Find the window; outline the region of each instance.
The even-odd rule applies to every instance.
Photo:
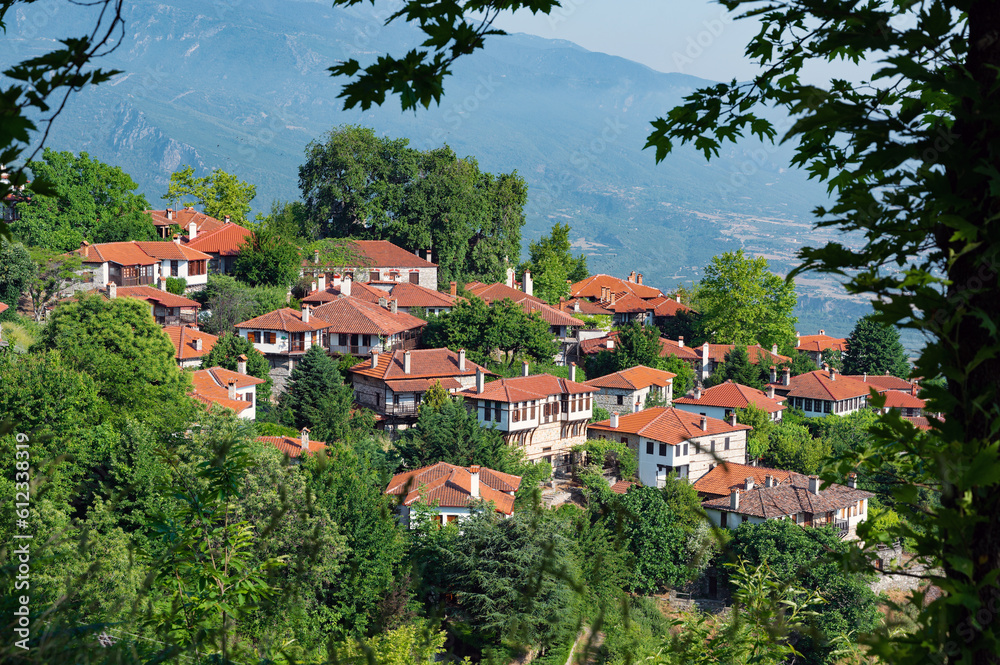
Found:
[[[267,343],[272,344],[276,344],[277,339],[276,337],[276,333],[274,332],[268,332],[266,333],[267,339]]]
[[[653,455],[654,453],[654,444],[652,441],[648,441],[646,447],[646,454],[649,455]]]
[[[724,442],[724,450],[729,450],[730,448],[730,437],[725,437]]]
[[[720,527],[723,528],[727,528],[727,520],[728,514],[724,512],[723,511],[720,515]]]
[[[256,335],[256,331],[248,331],[247,334],[247,340],[252,343],[257,343]]]
[[[694,441],[694,446],[695,454],[697,454],[701,452],[701,450],[700,443],[696,441],[695,443]]]
[[[204,275],[206,272],[206,260],[196,260],[188,262],[188,276]]]
[[[588,409],[588,411],[591,407],[591,398],[589,395],[586,400],[586,409]]]
[[[399,404],[399,396],[398,394],[394,394],[393,397],[393,404],[398,406]]]
[[[827,401],[823,401],[823,409],[825,413],[831,413],[831,402]]]
[[[687,456],[689,453],[689,445],[686,441],[683,445],[683,456]]]
[[[807,411],[813,411],[813,400],[808,398],[805,399],[805,403],[804,410]]]
[[[458,517],[457,515],[448,515],[447,518],[447,523],[452,523],[456,521],[457,521]]]
[[[484,413],[483,417],[484,421],[491,421],[491,410],[489,401],[484,401]]]
[[[742,517],[741,515],[741,520],[744,524],[745,523],[748,521],[748,516],[744,515]]]
[[[628,443],[628,441],[627,437],[621,437],[620,440],[621,443],[626,444]]]
[[[536,405],[535,401],[531,401],[530,413],[530,417],[533,421],[536,417]]]
[[[497,401],[494,408],[494,419],[497,423],[501,421],[501,402]]]
[[[659,443],[659,456],[667,457],[667,444],[663,443]]]
[[[338,333],[338,346],[349,346],[348,339],[348,335],[344,333]]]
[[[515,423],[519,421],[519,413],[518,409],[512,407],[511,412],[511,423]]]
[[[362,345],[367,347],[371,346],[371,335],[363,335],[362,344]]]
[[[618,395],[617,398],[617,404],[619,405],[623,405],[624,403],[624,396],[622,395]]]
[[[170,260],[170,276],[177,277],[179,273],[179,260]]]

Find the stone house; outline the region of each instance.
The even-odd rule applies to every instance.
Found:
[[[189,222],[188,227],[188,235],[180,238],[185,247],[197,250],[209,256],[208,270],[214,274],[227,274],[231,272],[240,248],[252,238],[252,231],[238,224],[224,221],[220,227],[212,227],[208,232],[200,232],[195,222]]]
[[[514,497],[522,478],[476,465],[465,467],[439,462],[435,464],[395,475],[384,493],[398,497],[399,501],[397,509],[401,525],[411,528],[411,505],[421,502],[433,504],[434,519],[438,524],[459,523],[470,516],[474,504],[479,501],[490,502],[497,513],[506,518],[512,516],[514,505]]]
[[[98,295],[104,299],[130,298],[146,302],[156,323],[162,326],[174,326],[197,325],[198,313],[200,306],[198,302],[185,297],[170,293],[165,290],[165,281],[161,281],[162,288],[158,289],[150,286],[119,287],[112,282],[103,289],[92,289],[86,292],[78,291],[72,296],[63,299],[59,302],[64,302],[75,299],[82,294],[91,295]]]
[[[834,370],[827,368],[790,377],[785,373],[782,383],[776,386],[776,391],[786,397],[785,405],[801,409],[807,417],[823,417],[830,414],[845,415],[867,408],[870,393],[868,384],[841,375]]]
[[[347,243],[344,253],[352,258],[337,264],[324,260],[319,250],[315,250],[312,256],[303,261],[300,274],[318,281],[321,276],[326,284],[332,284],[335,274],[339,280],[348,276],[355,282],[406,282],[419,285],[430,290],[438,290],[438,266],[431,262],[432,254],[430,248],[424,252],[426,258],[422,258],[419,250],[413,253],[385,240],[354,240]]]
[[[618,414],[635,412],[645,408],[646,399],[650,396],[669,405],[673,399],[672,386],[675,374],[641,365],[584,382],[585,384],[598,389],[595,399],[596,406]]]
[[[588,430],[589,437],[616,440],[628,445],[637,456],[639,480],[646,486],[662,487],[669,475],[674,474],[691,482],[697,481],[716,464],[725,461],[744,463],[746,459],[746,439],[749,426],[736,423],[734,417],[727,421],[712,418],[669,407],[657,407],[623,415],[613,413],[610,419],[590,424]]]
[[[451,393],[475,387],[477,370],[488,373],[484,368],[466,359],[465,350],[455,352],[445,349],[401,350],[381,354],[377,349],[372,351],[371,358],[353,367],[349,371],[353,386],[355,403],[374,411],[387,429],[405,429],[415,423],[424,394],[436,383]]]
[[[674,406],[683,410],[719,419],[726,419],[738,409],[746,408],[750,403],[769,414],[771,421],[780,421],[782,413],[787,407],[783,404],[785,398],[776,394],[774,386],[768,386],[768,393],[728,380],[723,383],[704,390],[698,385],[690,395],[674,398]]]
[[[301,312],[285,307],[240,323],[235,326],[238,335],[247,339],[267,358],[271,366],[270,374],[277,394],[283,391],[298,360],[314,345],[322,344],[322,335],[331,325],[324,320],[313,316],[309,306],[304,306]]]
[[[485,373],[477,370],[475,387],[457,393],[466,399],[466,406],[477,414],[479,422],[486,427],[495,427],[502,435],[507,443],[522,448],[528,460],[534,462],[542,460],[550,463],[557,474],[564,475],[572,470],[571,450],[574,446],[585,443],[587,436],[587,423],[592,414],[594,396],[596,389],[573,380],[575,367],[571,366],[571,379],[563,379],[547,374],[527,375],[527,363],[524,363],[524,376],[501,379],[485,384]]]

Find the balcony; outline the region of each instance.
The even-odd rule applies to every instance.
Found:
[[[838,538],[843,539],[848,535],[849,531],[849,521],[841,519],[835,519],[833,523],[834,523],[834,527],[837,533]]]
[[[417,416],[419,412],[419,404],[412,401],[400,404],[377,404],[375,399],[368,395],[362,394],[355,396],[355,403],[361,406],[372,410],[381,415],[394,416]]]

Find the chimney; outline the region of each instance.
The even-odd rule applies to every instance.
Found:
[[[311,315],[310,309],[311,309],[309,305],[303,305],[301,312],[301,319],[303,323],[309,323],[310,319],[310,313]]]
[[[107,296],[109,300],[114,300],[117,296],[117,285],[110,281],[107,285]]]
[[[911,384],[911,396],[917,397],[918,389],[915,384]]]
[[[324,291],[326,288],[326,273],[320,273],[317,277],[317,289],[320,291]]]
[[[313,263],[315,264],[319,264],[319,255],[320,253],[318,249],[315,249],[313,253]]]
[[[233,400],[237,400],[236,391],[235,380],[231,379],[228,382],[228,399]]]
[[[708,427],[707,416],[703,415],[702,414],[700,422],[700,426],[702,431],[707,431]]]
[[[433,259],[432,248],[428,247],[426,251],[426,261],[430,263],[433,263]]]
[[[637,400],[633,405],[633,413],[638,413],[641,409],[641,405],[640,401]]]
[[[525,270],[523,277],[523,290],[526,295],[533,296],[533,281],[529,270]]]
[[[341,294],[345,296],[351,296],[352,286],[352,276],[349,274],[345,274],[343,281],[341,285]]]
[[[85,240],[82,240],[80,244],[80,249],[85,249],[89,246],[89,242]]]
[[[684,348],[684,337],[679,335],[678,340],[678,344],[679,348]]]
[[[573,309],[574,313],[579,313],[581,310],[580,303],[579,299],[578,299],[574,301],[573,305]]]
[[[602,302],[608,300],[608,287],[604,286],[601,287],[601,292],[600,299]]]
[[[834,368],[830,367],[828,368],[829,378],[832,382],[836,380],[836,371]]]
[[[774,355],[778,355],[778,345],[776,344],[772,344],[772,346],[771,353]]]
[[[529,370],[529,362],[527,361],[523,361],[522,366],[522,376],[526,377],[529,376],[530,371]]]
[[[746,491],[751,491],[754,487],[754,479],[751,475],[745,478],[744,486]]]
[[[459,371],[463,372],[466,371],[466,352],[464,348],[458,350],[458,363]]]
[[[848,476],[847,485],[849,488],[856,489],[857,487],[857,474],[852,472]]]
[[[643,276],[640,272],[637,276],[637,284],[642,285],[643,283]]]
[[[735,410],[729,414],[728,418],[728,422],[731,427],[735,427],[737,423],[737,418]]]
[[[301,451],[306,452],[310,451],[309,442],[310,444],[309,437],[310,430],[304,426],[300,431]]]
[[[703,378],[707,378],[707,375],[704,375],[704,373],[708,372],[709,362],[709,353],[710,351],[709,344],[707,341],[702,344],[702,364]]]
[[[313,280],[310,285],[310,292],[316,292],[318,289],[318,285],[316,280]]]
[[[473,498],[480,498],[480,491],[479,484],[480,480],[479,476],[481,467],[478,465],[472,465],[469,467],[470,477],[470,493]]]
[[[381,296],[378,300],[378,304],[380,308],[386,309],[388,307],[388,303],[386,298]]]
[[[818,496],[820,495],[820,481],[819,477],[815,475],[808,476],[809,481],[808,490],[811,494]]]
[[[775,389],[773,384],[768,386],[768,390],[767,395],[769,399],[774,400],[775,398]]]
[[[168,208],[165,210],[165,214],[167,221],[173,221],[174,212],[172,209]]]
[[[569,371],[568,376],[570,381],[574,381],[575,383],[576,377],[576,362],[571,362],[569,366]]]
[[[165,276],[161,276],[159,279],[160,290],[165,291],[167,291],[167,279]]]
[[[246,375],[247,373],[247,363],[248,359],[245,354],[241,354],[238,358],[237,367],[237,371],[239,374]]]
[[[628,277],[628,281],[631,283],[634,283],[636,278],[636,273],[633,269]]]
[[[508,287],[513,288],[515,279],[515,271],[513,267],[508,267],[506,271],[506,282],[505,282]]]
[[[338,273],[334,273],[332,281],[332,285],[334,289],[340,289],[342,282],[341,275]]]
[[[820,329],[819,331],[819,335],[825,335],[825,331],[824,329]]]
[[[457,297],[457,284],[455,281],[451,281],[450,284],[450,295],[453,297]]]
[[[775,365],[771,365],[769,369],[770,373],[770,378],[769,383],[773,384],[777,383],[777,369]]]
[[[393,315],[398,313],[398,303],[397,299],[394,299],[389,302],[390,307],[390,311]]]
[[[700,400],[702,396],[702,387],[700,383],[701,382],[697,382],[694,389],[694,400]]]
[[[680,304],[681,302],[681,297],[679,293],[675,296],[675,298],[677,303]]]
[[[194,349],[197,351],[202,351],[203,349],[203,342],[202,338],[199,337],[194,339]]]
[[[181,243],[181,239],[180,234],[174,234],[172,239],[174,243],[179,245]]]
[[[613,429],[617,429],[619,425],[619,414],[616,412],[612,412],[610,416],[610,427]]]
[[[404,374],[411,374],[411,351],[407,350],[404,354],[404,360],[403,364]]]
[[[800,339],[800,335],[799,331],[796,331],[795,335],[798,341],[799,337]],[[798,347],[798,344],[797,345]]]
[[[485,376],[483,371],[481,367],[477,367],[476,374],[476,392],[481,394],[484,390],[485,384]]]
[[[772,475],[768,473],[765,477],[764,486],[765,488],[769,488],[774,486],[774,479]]]
[[[613,305],[616,303],[616,293],[614,292],[610,292],[610,288],[609,287],[610,300],[610,304]]]
[[[608,339],[606,344],[606,348],[609,350],[613,350],[615,347],[615,343],[613,339]]]
[[[736,488],[731,490],[730,499],[730,508],[733,510],[738,510],[740,503],[740,490]]]
[[[866,371],[863,375],[863,382],[867,382],[867,373]]]
[[[193,221],[188,224],[188,232],[189,242],[197,238],[197,224]]]
[[[782,375],[782,385],[786,386],[790,386],[790,368],[785,367],[787,368],[783,368]]]
[[[373,369],[377,368],[379,360],[379,352],[376,347],[372,347],[371,352],[371,368]]]

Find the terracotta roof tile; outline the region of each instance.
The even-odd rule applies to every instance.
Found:
[[[893,390],[889,390],[884,393],[886,400],[884,408],[914,408],[923,409],[926,405],[925,401],[911,394]]]
[[[280,451],[289,455],[289,457],[295,458],[300,457],[303,453],[301,438],[285,436],[259,436],[257,440],[277,447]],[[315,441],[310,439],[308,454],[314,453],[327,447],[325,443],[320,441]]]
[[[837,374],[835,380],[831,380],[828,371],[822,370],[817,370],[791,377],[789,385],[785,387],[788,397],[797,397],[830,401],[839,401],[869,395],[869,386],[862,382]]]
[[[408,506],[424,498],[428,502],[438,501],[439,507],[456,508],[466,507],[474,500],[471,491],[471,473],[468,468],[449,464],[442,462],[432,465],[395,475],[389,483],[386,494],[402,496],[402,504]],[[481,467],[479,473],[479,495],[483,500],[492,501],[497,511],[509,515],[513,513],[514,497],[506,492],[515,492],[520,485],[520,477]]]
[[[700,349],[686,346],[681,347],[679,343],[660,336],[660,357],[666,357],[673,355],[682,360],[697,360],[701,359]],[[580,354],[591,355],[607,350],[613,352],[614,346],[609,347],[608,342],[617,345],[619,333],[615,330],[604,336],[580,341]]]
[[[608,316],[613,313],[600,304],[583,298],[573,298],[560,303],[558,309],[570,315],[599,315]]]
[[[0,313],[1,313],[5,311],[10,307],[7,304],[0,302]]]
[[[737,423],[734,427],[725,421],[713,418],[706,418],[706,430],[701,429],[701,415],[669,407],[654,407],[637,412],[619,416],[619,427],[611,428],[609,419],[588,425],[588,431],[635,434],[661,442],[674,445],[696,437],[715,435],[752,429],[751,427]]]
[[[915,383],[889,374],[881,375],[873,375],[864,374],[860,375],[844,375],[844,377],[870,384],[879,393],[889,390],[906,392],[910,392]]]
[[[176,260],[180,261],[199,260],[208,260],[212,258],[209,255],[184,245],[173,242],[158,242],[136,241],[136,245],[144,252],[148,255],[159,260]]]
[[[162,329],[168,336],[175,349],[175,357],[179,360],[186,360],[203,357],[212,349],[219,338],[215,336],[187,326],[167,326]],[[202,349],[197,351],[195,340],[202,339]]]
[[[396,393],[409,392],[423,392],[429,390],[433,385],[438,384],[444,389],[450,391],[459,389],[463,386],[458,380],[452,377],[443,377],[439,378],[409,379],[387,380],[384,384]]]
[[[606,308],[616,313],[638,313],[652,311],[654,307],[649,300],[645,300],[627,292],[622,298],[617,298],[615,302],[606,305]]]
[[[718,497],[730,495],[732,489],[744,489],[746,477],[753,477],[755,486],[761,487],[765,485],[766,476],[770,475],[780,482],[786,482],[792,474],[788,471],[722,461],[691,485],[700,493]]]
[[[207,404],[217,404],[239,413],[253,406],[252,402],[230,399],[228,392],[228,382],[233,379],[235,388],[240,388],[264,383],[264,381],[255,377],[244,375],[219,367],[208,368],[192,372],[192,388],[191,396]]]
[[[574,382],[548,374],[526,376],[500,379],[486,384],[482,393],[478,393],[474,388],[463,391],[458,394],[470,399],[483,399],[504,402],[519,402],[543,399],[552,395],[595,393],[597,389],[582,383]]]
[[[240,246],[253,234],[249,229],[234,223],[230,223],[204,234],[199,233],[194,240],[187,240],[187,247],[209,254],[216,254],[222,256],[234,256],[238,254]]]
[[[323,330],[329,328],[331,324],[327,323],[323,318],[312,314],[308,323],[302,322],[302,312],[285,307],[234,325],[238,328],[282,331],[289,332],[302,332]]]
[[[155,226],[166,226],[177,225],[187,232],[192,221],[196,223],[196,230],[198,234],[211,232],[223,226],[224,222],[191,208],[172,211],[173,220],[167,218],[167,210],[146,210],[145,212],[150,215]]]
[[[691,308],[679,302],[673,298],[664,298],[660,299],[656,299],[651,302],[654,304],[653,315],[656,317],[664,317],[675,316],[681,312],[694,312]]]
[[[617,494],[626,494],[631,487],[636,486],[636,483],[626,480],[620,480],[612,485],[611,484],[610,490]]]
[[[173,308],[191,308],[200,309],[201,305],[197,301],[150,286],[133,286],[131,287],[116,287],[116,293],[117,297],[128,297],[158,303],[164,307]],[[106,295],[106,292],[101,291]]]
[[[519,290],[502,283],[485,284],[480,282],[471,282],[465,285],[465,290],[488,303],[505,299],[510,299],[518,303],[525,299],[533,301],[540,304],[547,304],[544,300],[527,294]]]
[[[385,240],[353,240],[346,243],[357,258],[345,264],[320,264],[329,267],[397,268],[401,269],[414,268],[431,268],[437,265],[432,263],[405,249]],[[310,256],[302,264],[306,266],[317,265],[312,261]]]
[[[664,295],[661,291],[651,286],[636,283],[599,273],[571,285],[570,290],[570,297],[581,297],[596,300],[601,298],[602,287],[609,287],[614,293],[628,292],[642,299],[649,299]]]
[[[837,338],[823,334],[805,335],[798,337],[798,345],[795,350],[802,352],[811,352],[820,353],[828,349],[838,350],[842,352],[846,352],[846,339],[841,338]]]
[[[787,407],[779,402],[784,401],[784,397],[777,397],[772,400],[762,391],[729,380],[724,383],[712,387],[702,392],[700,400],[687,396],[673,399],[675,403],[721,407],[726,408],[744,408],[751,403],[769,413],[780,411]]]
[[[410,351],[410,374],[404,373],[404,362],[405,352],[401,350],[378,354],[376,368],[371,367],[371,358],[349,368],[352,373],[388,380],[414,379],[465,376],[475,376],[477,369],[482,369],[487,374],[492,374],[487,370],[467,359],[464,372],[459,369],[459,354],[444,347],[443,349],[426,349]]]
[[[664,387],[671,384],[676,375],[670,372],[651,368],[641,365],[590,380],[586,381],[585,384],[597,388],[617,388],[631,390],[640,390],[654,385]]]
[[[873,497],[872,493],[838,484],[833,484],[816,495],[808,491],[808,477],[800,474],[792,473],[789,479],[774,487],[758,487],[740,494],[739,508],[734,510],[730,506],[730,496],[724,496],[702,502],[703,507],[727,512],[764,518],[773,518],[805,512],[815,514],[839,510],[850,506],[858,501]]]
[[[143,251],[137,242],[124,242],[102,243],[93,245],[85,244],[72,252],[82,257],[85,263],[100,263],[111,262],[121,265],[153,265],[160,262]]]
[[[764,363],[768,366],[790,363],[792,358],[771,352],[758,344],[746,346],[749,359],[752,364],[759,364]],[[726,355],[735,348],[735,345],[723,344],[708,344],[709,350],[709,359],[714,362],[719,363],[724,363]],[[699,354],[703,352],[702,348],[696,349]]]
[[[402,312],[393,313],[375,304],[366,302],[357,298],[342,296],[338,299],[317,307],[314,312],[314,316],[333,322],[328,325],[331,333],[393,335],[408,330],[418,329],[426,325],[426,321]]]

